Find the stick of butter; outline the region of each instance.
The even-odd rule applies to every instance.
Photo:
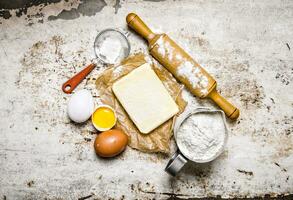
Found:
[[[117,81],[113,84],[112,89],[115,95],[141,133],[147,134],[165,122],[179,112],[179,108],[166,89],[161,81],[156,74],[152,69],[150,65],[146,63],[135,69],[128,74]]]

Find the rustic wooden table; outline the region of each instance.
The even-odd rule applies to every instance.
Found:
[[[222,198],[235,197],[277,196],[293,193],[293,57],[293,1],[287,1],[190,1],[110,1],[78,0],[64,1],[55,0],[56,3],[33,5],[27,8],[19,8],[8,1],[0,1],[0,68],[0,119],[0,198],[5,199],[96,199],[152,199],[212,197]],[[241,116],[235,123],[229,122],[230,136],[226,150],[218,159],[211,163],[198,165],[189,163],[179,176],[173,179],[164,172],[164,168],[170,156],[141,153],[129,148],[119,157],[112,159],[101,159],[96,156],[92,148],[95,135],[90,122],[79,126],[71,123],[66,114],[66,105],[70,96],[65,94],[61,90],[62,83],[89,63],[93,55],[93,42],[96,35],[100,30],[111,27],[127,30],[124,16],[133,11],[139,14],[154,30],[166,32],[180,44],[210,72],[217,79],[220,92],[241,109]],[[131,53],[142,51],[146,52],[146,43],[132,32],[129,37],[132,47]],[[77,89],[87,88],[96,96],[94,80],[102,70],[96,69]],[[189,102],[189,109],[200,105],[215,107],[211,102],[201,101],[185,92],[185,97]],[[176,150],[172,140],[172,153]]]

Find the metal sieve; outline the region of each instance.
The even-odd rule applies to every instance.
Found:
[[[94,46],[94,50],[96,58],[84,69],[72,77],[72,78],[65,82],[62,86],[62,90],[66,93],[71,93],[84,78],[97,66],[105,65],[110,64],[114,64],[118,63],[128,56],[130,52],[130,44],[127,38],[127,33],[125,34],[118,30],[114,29],[105,29],[98,34],[95,39]],[[101,51],[102,47],[101,49],[103,42],[108,38],[112,38],[117,43],[112,47],[113,53],[118,51],[119,54],[115,60],[111,59]],[[116,49],[119,48],[121,49]]]

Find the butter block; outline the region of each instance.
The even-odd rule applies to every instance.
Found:
[[[148,63],[146,63],[135,69],[128,74],[117,81],[113,84],[112,89],[115,95],[141,133],[147,134],[165,122],[179,112],[179,108],[166,89],[161,81]]]

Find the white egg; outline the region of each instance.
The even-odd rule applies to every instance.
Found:
[[[77,123],[81,123],[87,121],[91,116],[94,110],[94,102],[93,98],[91,94],[88,90],[82,89],[84,90],[81,90],[72,95],[68,103],[67,110],[69,118],[73,121]]]

